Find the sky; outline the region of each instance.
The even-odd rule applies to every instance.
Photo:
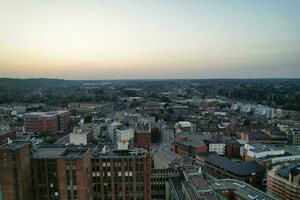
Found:
[[[89,0],[0,0],[0,77],[31,78],[43,77],[50,78],[77,79],[128,79],[201,78],[300,78],[300,1],[294,0],[260,0],[242,1],[232,0],[228,1],[208,0]]]

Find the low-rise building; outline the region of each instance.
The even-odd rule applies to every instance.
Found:
[[[25,132],[30,133],[54,134],[61,133],[68,133],[70,130],[71,124],[70,113],[67,111],[55,111],[51,112],[36,112],[26,113],[24,116],[24,124]]]
[[[173,200],[189,200],[204,199],[217,200],[218,198],[217,194],[204,178],[201,172],[201,169],[194,167],[196,166],[192,166],[190,167],[186,167],[183,171],[183,176],[181,177],[173,177],[169,179],[170,191],[170,199]]]
[[[85,145],[90,144],[93,140],[93,129],[87,129],[89,128],[84,129],[78,128],[74,128],[73,132],[69,134],[69,136],[70,144],[81,145]]]
[[[181,133],[188,132],[193,132],[193,124],[187,121],[180,121],[176,123],[174,129],[175,127],[175,133],[179,133],[177,134]]]
[[[215,191],[224,196],[224,199],[228,199],[247,200],[277,200],[277,198],[275,198],[270,195],[265,193],[246,183],[245,182],[234,179],[220,179],[216,180],[213,180],[209,181],[209,184],[214,190]]]
[[[265,168],[261,166],[257,163],[254,161],[240,162],[236,162],[229,159],[228,158],[217,155],[212,155],[208,157],[207,156],[205,163],[205,170],[212,175],[217,178],[226,178],[235,179],[243,181],[252,185],[260,185],[262,184],[262,180],[264,176],[265,170]]]

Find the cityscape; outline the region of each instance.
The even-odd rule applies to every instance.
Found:
[[[0,115],[0,200],[300,200],[300,25],[300,1],[256,1],[251,2],[225,1],[157,1],[114,1],[18,1],[0,1]]]

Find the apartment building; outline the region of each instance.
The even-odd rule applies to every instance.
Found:
[[[31,167],[30,150],[30,143],[23,141],[11,141],[7,143],[0,146],[0,187],[2,190],[2,195],[0,192],[0,199],[9,200],[32,200],[33,196],[32,195]]]
[[[267,190],[268,194],[280,199],[293,200],[298,200],[300,197],[300,165],[298,164],[289,164],[287,165],[282,167],[278,166],[273,168],[273,169],[268,172],[267,183]]]

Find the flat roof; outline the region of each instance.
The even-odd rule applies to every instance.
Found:
[[[44,117],[51,117],[65,113],[70,112],[66,110],[59,110],[61,111],[57,111],[43,112],[32,112],[24,114],[25,116],[29,116]]]
[[[246,200],[254,200],[252,199],[259,200],[277,200],[273,197],[272,197],[265,193],[255,188],[244,182],[238,180],[232,179],[219,179],[217,180],[213,180],[209,181],[209,183],[214,190],[217,191],[223,191],[234,190],[236,195]]]
[[[11,140],[11,141],[2,145],[0,145],[0,148],[5,149],[18,149],[23,147],[24,146],[28,144],[30,144],[30,142],[29,141],[17,140]]]
[[[45,145],[46,146],[40,145],[42,146],[38,146],[38,148],[33,151],[33,158],[39,158],[37,159],[47,158],[52,159],[56,158],[60,155],[65,151],[66,147],[61,146],[57,146]]]
[[[67,149],[60,155],[63,157],[72,157],[70,158],[77,157],[83,157],[84,154],[89,151],[89,149],[83,148],[75,148],[77,149],[73,148],[75,149]]]
[[[282,148],[280,148],[273,145],[264,144],[256,143],[250,143],[252,144],[247,144],[250,146],[254,148],[255,149],[251,149],[251,151],[257,153],[269,151],[279,151],[284,149]]]

